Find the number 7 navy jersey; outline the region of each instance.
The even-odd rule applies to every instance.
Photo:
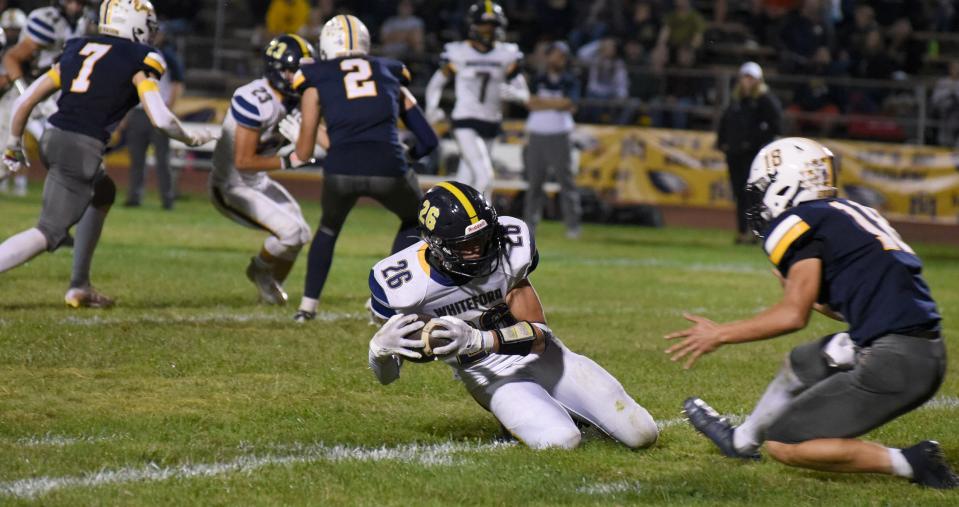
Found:
[[[824,199],[803,203],[784,212],[770,224],[764,244],[765,251],[783,275],[787,275],[791,266],[803,259],[818,258],[822,260],[822,282],[819,300],[842,314],[850,327],[849,334],[858,345],[863,346],[886,334],[905,333],[937,327],[940,317],[928,286],[921,275],[922,267],[921,261],[890,225],[873,209],[845,199]]]
[[[294,79],[294,88],[301,93],[311,87],[318,91],[320,104],[330,140],[330,147],[324,165],[324,171],[333,174],[397,177],[406,170],[405,153],[399,139],[398,122],[403,101],[402,87],[409,83],[409,72],[403,64],[394,60],[376,57],[347,57],[304,64]]]
[[[69,40],[59,61],[61,95],[58,101],[58,112],[50,118],[50,123],[60,129],[90,136],[105,142],[109,140],[111,133],[131,108],[139,102],[138,92],[132,80],[137,73],[142,71],[149,75],[161,77],[166,67],[163,57],[152,47],[122,38],[100,35]]]

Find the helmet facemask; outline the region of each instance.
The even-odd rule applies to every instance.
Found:
[[[491,275],[498,267],[502,244],[502,236],[499,225],[494,223],[492,226],[486,227],[475,233],[451,239],[444,239],[428,234],[423,233],[423,239],[428,243],[431,254],[445,273],[472,278],[481,278]]]

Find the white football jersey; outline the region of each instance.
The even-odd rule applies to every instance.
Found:
[[[512,43],[497,42],[491,50],[485,53],[477,50],[467,41],[446,43],[441,59],[455,74],[455,103],[451,116],[452,120],[473,119],[498,123],[502,121],[502,104],[500,89],[508,80],[513,72],[518,72],[518,67],[523,56],[517,45]]]
[[[484,312],[505,301],[507,293],[529,276],[539,260],[534,241],[525,222],[516,218],[505,216],[498,218],[508,240],[500,256],[498,268],[489,276],[472,280],[463,285],[457,285],[430,266],[426,259],[427,243],[421,241],[378,262],[372,269],[369,280],[372,296],[373,312],[385,320],[396,313],[408,314],[415,313],[438,317],[447,315],[457,317],[475,325]],[[483,385],[489,382],[492,373],[499,373],[524,361],[524,356],[491,354],[485,358],[467,366],[460,365],[456,357],[448,357],[445,361],[456,370],[458,375],[468,386]]]
[[[41,72],[53,66],[62,52],[64,46],[67,41],[74,38],[83,36],[87,34],[89,19],[83,15],[74,25],[70,24],[57,7],[51,6],[33,10],[28,17],[27,24],[20,34],[20,40],[28,38],[39,44],[40,50],[36,60],[36,70]]]
[[[216,144],[213,156],[213,171],[211,175],[212,183],[217,186],[224,186],[242,184],[255,187],[265,181],[265,174],[261,172],[238,172],[234,166],[234,141],[237,124],[260,131],[260,136],[257,151],[257,155],[274,156],[286,140],[277,130],[278,123],[289,113],[278,93],[274,91],[265,78],[260,78],[237,89],[232,97],[231,106],[224,119],[221,135]]]

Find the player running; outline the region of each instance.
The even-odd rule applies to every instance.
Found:
[[[417,159],[429,154],[438,144],[438,139],[406,86],[411,78],[403,63],[394,60],[369,56],[370,38],[367,28],[354,16],[338,15],[324,25],[320,38],[321,61],[303,65],[295,80],[295,89],[303,93],[301,102],[302,122],[295,156],[303,161],[311,158],[321,118],[325,123],[329,139],[329,146],[323,169],[322,216],[309,251],[304,295],[294,319],[301,323],[315,318],[318,302],[331,266],[336,240],[348,214],[360,197],[370,197],[378,201],[401,220],[391,251],[398,251],[415,241],[417,213],[421,192],[415,175],[407,163],[407,156]],[[417,143],[407,152],[399,140],[398,119],[414,134]]]
[[[752,318],[721,325],[699,316],[686,316],[695,326],[666,336],[681,341],[667,350],[674,361],[686,358],[686,367],[722,345],[771,338],[805,328],[812,309],[848,323],[848,330],[794,348],[746,421],[736,429],[699,398],[689,398],[683,405],[691,423],[730,457],[757,459],[762,444],[774,459],[788,465],[834,472],[869,472],[902,476],[927,487],[956,488],[959,480],[946,463],[938,443],[926,440],[906,449],[889,448],[856,438],[922,405],[935,394],[942,382],[947,363],[937,307],[921,274],[922,264],[913,251],[877,211],[837,196],[832,152],[816,142],[802,138],[787,138],[773,142],[761,150],[753,162],[747,188],[756,194],[757,208],[751,214],[764,238],[764,248],[784,286],[783,300]]]
[[[89,29],[88,20],[84,14],[88,0],[57,0],[54,5],[33,10],[27,17],[25,28],[19,32],[19,40],[8,38],[11,47],[3,54],[2,62],[6,77],[14,86],[0,100],[0,139],[8,138],[14,101],[23,94],[31,81],[45,72],[55,64],[68,40],[86,35]],[[56,97],[51,97],[37,106],[27,124],[27,130],[37,141],[41,138],[48,118],[56,111]],[[26,195],[27,179],[25,174],[13,175],[15,195]],[[17,25],[18,17],[14,11],[8,21]]]
[[[451,115],[453,133],[460,150],[460,161],[455,179],[475,188],[489,198],[491,194],[494,175],[491,155],[492,143],[501,133],[502,99],[524,104],[528,101],[530,93],[519,65],[523,56],[516,44],[502,42],[507,24],[507,19],[501,7],[494,2],[487,0],[473,4],[468,11],[469,32],[466,40],[446,44],[441,56],[442,64],[431,78],[426,89],[426,117],[434,124],[442,119],[443,113],[439,106],[442,92],[449,79],[455,77],[455,104]]]
[[[265,75],[235,90],[213,157],[214,168],[210,177],[211,201],[220,212],[241,225],[265,231],[269,234],[259,254],[251,259],[246,271],[247,277],[256,285],[261,301],[271,304],[285,304],[288,298],[282,287],[301,249],[310,239],[310,230],[296,201],[284,187],[269,177],[266,173],[292,166],[289,157],[299,134],[298,94],[293,90],[293,79],[303,59],[314,57],[314,48],[299,35],[289,34],[274,38],[265,49]],[[285,157],[279,154],[286,150]]]
[[[99,36],[70,39],[59,62],[25,89],[14,108],[11,130],[2,162],[14,173],[26,163],[21,142],[25,124],[35,106],[59,91],[58,110],[50,119],[50,124],[40,141],[41,153],[48,169],[43,191],[43,202],[38,225],[9,238],[0,245],[0,273],[18,266],[45,250],[54,251],[65,241],[70,227],[77,223],[73,275],[65,300],[72,307],[102,307],[112,305],[112,300],[93,289],[89,277],[91,261],[108,211],[115,199],[116,187],[102,167],[103,154],[112,130],[138,101],[142,102],[153,124],[171,137],[192,146],[203,145],[213,137],[209,132],[188,133],[164,104],[156,79],[166,69],[161,55],[148,44],[156,29],[156,14],[149,0],[106,0],[100,7]]]
[[[419,215],[421,241],[375,264],[369,276],[374,316],[387,321],[370,341],[369,364],[378,380],[385,385],[398,379],[404,358],[420,359],[421,353],[406,349],[420,343],[403,337],[423,327],[416,314],[428,314],[441,327],[430,332],[433,337],[453,340],[449,345],[434,349],[435,354],[451,366],[474,399],[491,412],[508,431],[531,448],[574,448],[582,437],[575,420],[590,423],[630,448],[642,448],[654,444],[659,432],[650,414],[629,396],[618,381],[592,360],[569,350],[547,326],[542,304],[529,279],[539,260],[534,239],[524,221],[511,217],[500,217],[479,191],[458,182],[443,182],[427,191]]]

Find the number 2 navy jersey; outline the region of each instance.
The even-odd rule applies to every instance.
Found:
[[[402,63],[390,59],[374,57],[347,57],[304,64],[294,79],[294,88],[300,92],[316,87],[330,140],[330,147],[323,167],[326,173],[370,176],[398,176],[407,169],[403,147],[400,142],[397,124],[403,101],[401,87],[409,84],[409,72]]]
[[[59,63],[62,94],[58,101],[58,112],[50,118],[50,123],[60,129],[86,135],[106,142],[117,125],[123,118],[139,101],[138,93],[132,79],[140,71],[159,78],[165,71],[165,62],[158,51],[146,45],[120,38],[102,35],[69,40]]]
[[[922,264],[913,251],[879,213],[873,209],[845,199],[834,198],[806,202],[784,212],[770,224],[764,245],[765,252],[784,276],[791,266],[803,259],[818,258],[822,260],[822,285],[819,301],[842,314],[850,327],[848,331],[853,341],[862,347],[885,334],[913,332],[937,328],[940,317],[928,286],[921,276]]]

